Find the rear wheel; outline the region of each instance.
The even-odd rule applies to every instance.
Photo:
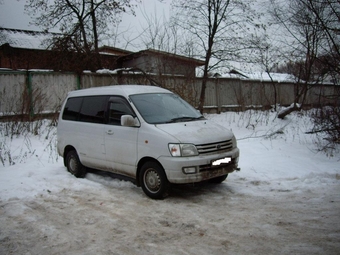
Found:
[[[228,176],[228,174],[221,176],[210,179],[209,182],[217,184],[221,183],[226,180],[226,179]]]
[[[156,199],[160,199],[164,198],[167,194],[169,187],[169,183],[163,169],[158,163],[150,161],[150,162],[145,163],[142,167],[140,173],[140,182],[143,190],[145,194],[151,198]]]
[[[76,151],[74,150],[72,150],[68,152],[66,156],[66,166],[68,171],[75,176],[79,178],[81,178],[85,177],[86,173],[86,169],[81,163],[78,156]]]

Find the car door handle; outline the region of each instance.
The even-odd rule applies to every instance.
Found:
[[[111,130],[109,130],[105,132],[109,135],[113,135],[115,133]]]

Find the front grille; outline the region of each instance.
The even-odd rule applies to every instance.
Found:
[[[199,154],[213,154],[217,152],[219,153],[228,151],[232,150],[232,145],[233,147],[232,141],[231,139],[229,140],[213,143],[196,145],[197,149]]]

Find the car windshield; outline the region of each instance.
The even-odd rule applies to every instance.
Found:
[[[170,93],[151,93],[147,94],[141,94],[131,95],[130,98],[133,103],[146,122],[152,124],[171,123],[178,122],[199,120],[204,118],[197,110],[177,95]]]

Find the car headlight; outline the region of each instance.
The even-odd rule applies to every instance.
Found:
[[[198,152],[196,146],[192,144],[169,144],[169,149],[172,156],[176,157],[180,157],[197,156],[198,154]]]

